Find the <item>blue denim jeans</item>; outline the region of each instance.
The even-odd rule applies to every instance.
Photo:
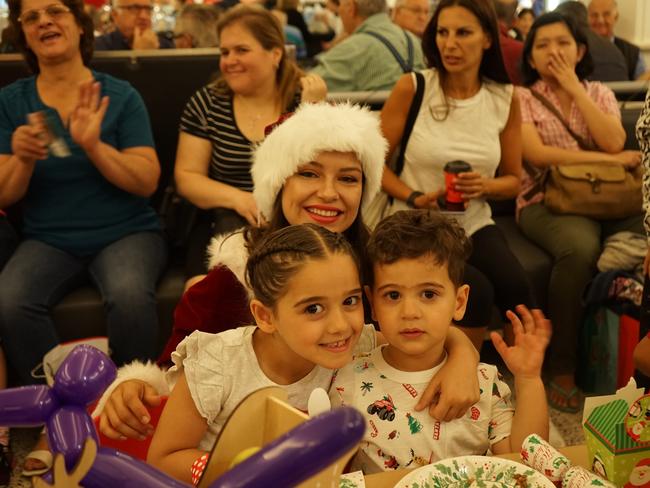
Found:
[[[11,256],[18,243],[18,238],[14,230],[7,220],[6,216],[0,215],[0,271],[2,270],[4,265]]]
[[[120,239],[90,258],[79,258],[39,241],[27,239],[21,243],[0,274],[0,337],[9,363],[15,371],[21,384],[35,383],[30,373],[42,360],[43,355],[59,342],[50,311],[67,293],[90,279],[98,289],[102,297],[106,313],[107,331],[113,359],[118,365],[137,359],[146,360],[156,358],[159,327],[156,306],[156,284],[166,265],[167,247],[161,234],[154,232],[139,232]]]

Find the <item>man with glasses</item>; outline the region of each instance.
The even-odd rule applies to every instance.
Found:
[[[172,40],[160,34],[156,34],[152,29],[151,17],[153,9],[152,0],[113,0],[113,5],[111,15],[116,28],[113,32],[95,38],[95,50],[119,50],[173,48],[174,44]]]
[[[429,0],[397,0],[392,11],[392,21],[400,27],[409,31],[421,38],[426,27],[431,17],[431,13]]]

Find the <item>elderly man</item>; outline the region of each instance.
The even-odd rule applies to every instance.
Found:
[[[424,68],[423,55],[420,40],[413,34],[392,23],[387,13],[385,0],[341,0],[339,12],[345,31],[349,37],[326,52],[317,57],[318,63],[313,72],[319,75],[326,81],[329,91],[367,91],[390,90],[401,75],[405,72]]]
[[[616,0],[591,0],[588,7],[589,17],[589,23],[592,30],[599,35],[614,43],[624,56],[628,70],[628,80],[645,79],[650,78],[639,47],[614,35],[614,29],[619,16]]]
[[[430,4],[429,0],[397,0],[392,11],[392,18],[393,22],[402,28],[411,32],[421,38],[431,15]]]
[[[568,1],[561,4],[556,7],[555,11],[574,19],[579,26],[586,34],[588,45],[588,49],[594,64],[594,69],[589,79],[595,81],[607,82],[614,81],[624,81],[628,79],[625,61],[620,51],[610,42],[595,33],[589,29],[587,8],[580,1]]]
[[[157,35],[152,29],[151,17],[153,9],[152,0],[113,0],[113,5],[111,15],[116,28],[113,32],[95,38],[95,50],[119,50],[142,49],[174,48],[173,40],[167,38],[162,35]]]

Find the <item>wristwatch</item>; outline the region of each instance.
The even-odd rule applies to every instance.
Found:
[[[409,208],[416,208],[415,203],[415,199],[425,194],[419,191],[413,191],[408,197],[406,200],[406,203]]]

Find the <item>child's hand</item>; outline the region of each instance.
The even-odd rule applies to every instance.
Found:
[[[514,346],[509,347],[495,331],[491,333],[492,342],[508,368],[516,378],[540,378],[546,348],[549,343],[551,335],[551,324],[539,309],[535,309],[531,312],[524,305],[520,305],[515,308],[522,320],[512,311],[508,311],[506,315],[512,324],[514,335]]]
[[[418,412],[428,407],[429,415],[439,421],[450,421],[462,417],[470,407],[480,400],[480,392],[478,378],[475,373],[476,365],[475,361],[454,362],[449,360],[434,377],[425,390],[415,408]]]
[[[161,398],[155,389],[144,381],[136,380],[128,380],[117,386],[110,396],[100,416],[99,428],[102,434],[112,439],[122,439],[129,438],[142,440],[153,433],[153,427],[150,423],[150,417],[147,407],[152,407],[160,404]]]

